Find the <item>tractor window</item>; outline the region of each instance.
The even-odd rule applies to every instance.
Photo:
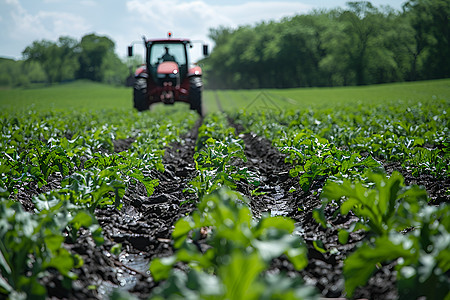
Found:
[[[156,44],[152,45],[150,57],[150,64],[154,66],[164,61],[174,61],[181,65],[185,65],[186,63],[185,48],[184,44],[166,43],[168,44]]]

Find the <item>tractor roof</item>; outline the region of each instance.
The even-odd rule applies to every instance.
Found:
[[[146,43],[181,43],[186,44],[190,43],[190,41],[189,39],[177,38],[172,38],[172,33],[170,30],[167,35],[168,37],[164,39],[150,39],[146,40],[144,36]]]
[[[173,38],[166,38],[164,39],[149,39],[145,41],[148,43],[183,43],[189,43],[190,41],[189,39]]]

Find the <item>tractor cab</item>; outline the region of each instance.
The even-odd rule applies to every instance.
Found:
[[[187,43],[175,41],[173,42],[154,42],[150,44],[147,52],[148,58],[148,63],[147,67],[154,81],[160,85],[164,85],[164,82],[169,82],[174,86],[181,83],[187,77],[188,63]]]
[[[190,104],[190,108],[202,115],[201,100],[203,86],[201,78],[202,74],[201,67],[194,65],[190,65],[188,50],[193,46],[191,41],[187,39],[174,39],[170,33],[168,39],[158,39],[148,40],[144,38],[144,43],[146,50],[146,64],[138,68],[135,73],[134,90],[134,106],[138,111],[148,110],[151,104],[159,102],[166,104],[172,104],[177,101],[185,102]],[[208,56],[208,47],[204,43],[203,48],[203,54]],[[128,47],[128,55],[131,56],[133,51],[132,46]]]

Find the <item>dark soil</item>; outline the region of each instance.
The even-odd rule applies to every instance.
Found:
[[[103,229],[105,243],[97,247],[87,230],[80,231],[80,237],[74,244],[66,243],[66,247],[83,258],[84,264],[81,268],[73,270],[78,276],[71,290],[64,290],[61,279],[56,273],[46,279],[45,283],[49,289],[50,297],[74,299],[105,299],[113,289],[117,287],[130,292],[140,298],[147,298],[156,284],[147,270],[151,258],[167,256],[173,253],[171,235],[174,223],[180,218],[195,210],[195,196],[182,192],[195,175],[195,166],[193,158],[197,132],[201,119],[196,126],[184,137],[182,143],[174,143],[166,150],[163,162],[166,170],[162,173],[155,171],[147,175],[160,181],[152,196],[147,196],[145,188],[140,182],[129,187],[123,199],[123,206],[121,210],[110,207],[96,210],[96,216]],[[252,192],[257,187],[245,182],[238,182],[238,190],[252,200],[250,204],[254,217],[258,218],[263,214],[287,216],[295,220],[297,227],[296,234],[301,235],[307,245],[309,265],[298,273],[285,258],[274,259],[271,270],[287,271],[291,276],[301,276],[307,284],[313,285],[326,297],[345,297],[343,290],[343,261],[365,237],[363,232],[351,233],[347,244],[341,245],[337,239],[337,229],[348,226],[356,218],[350,215],[333,217],[334,212],[331,207],[325,211],[332,228],[324,229],[313,220],[312,215],[313,209],[321,205],[319,195],[327,178],[320,178],[313,183],[309,192],[303,192],[296,179],[289,176],[290,165],[284,163],[285,156],[275,149],[268,140],[249,133],[239,135],[244,139],[247,162],[236,162],[245,166],[260,175],[261,183],[252,197]],[[386,299],[396,299],[394,264],[388,264],[379,269],[366,286],[356,291],[355,298]],[[403,174],[407,184],[417,183],[425,187],[434,203],[449,201],[445,191],[450,188],[449,180],[437,180],[430,176],[414,177],[395,163],[386,163],[385,167],[388,173],[397,170]],[[47,185],[39,189],[33,186],[19,190],[17,198],[29,212],[34,208],[30,198],[37,194],[60,187],[61,178],[53,176]],[[126,151],[134,140],[130,139],[113,141],[115,152]],[[122,252],[117,256],[110,253],[111,247],[118,243],[122,243]],[[327,253],[317,251],[312,242],[317,240],[321,240]],[[233,125],[239,132],[243,132],[243,128]]]
[[[314,181],[308,192],[304,192],[299,185],[298,180],[289,176],[290,165],[284,162],[286,156],[272,147],[271,142],[261,137],[248,133],[241,135],[245,143],[245,153],[248,159],[247,167],[261,174],[262,181],[260,190],[265,191],[264,195],[253,197],[247,195],[251,200],[251,207],[255,216],[265,213],[287,216],[295,220],[297,227],[296,233],[303,237],[308,249],[308,266],[298,273],[287,260],[282,258],[275,260],[272,265],[272,269],[289,272],[292,276],[301,276],[307,284],[315,286],[325,298],[345,297],[344,290],[344,283],[342,270],[345,257],[351,253],[355,247],[365,236],[362,232],[351,234],[347,244],[343,245],[338,242],[338,228],[348,228],[351,222],[356,220],[356,217],[339,215],[333,218],[334,210],[327,208],[326,213],[327,219],[332,224],[331,228],[324,229],[313,219],[312,214],[313,209],[321,206],[319,195],[325,182],[325,178]],[[391,266],[385,266],[371,279],[367,286],[356,291],[355,298],[386,299],[396,299],[395,282],[395,276]],[[320,252],[314,247],[313,241],[321,240],[327,253]],[[236,126],[238,132],[243,129]]]
[[[182,143],[174,143],[166,149],[163,161],[165,168],[165,172],[154,171],[147,176],[160,180],[153,194],[149,197],[144,186],[138,183],[130,187],[123,198],[123,207],[120,211],[114,208],[100,209],[96,211],[97,218],[103,229],[106,242],[98,251],[89,253],[87,258],[85,253],[79,253],[85,260],[85,265],[78,281],[79,285],[85,287],[97,283],[100,293],[94,296],[98,298],[105,298],[113,289],[117,287],[130,292],[141,298],[147,298],[155,284],[149,274],[148,268],[150,260],[155,257],[162,257],[171,255],[173,251],[171,244],[171,235],[174,223],[180,218],[191,212],[195,209],[195,201],[190,194],[182,193],[195,174],[195,168],[193,157],[198,128],[201,123],[200,119],[196,126],[184,137]],[[118,243],[122,244],[122,252],[117,256],[112,255],[109,251],[112,246]],[[116,142],[114,143],[115,149],[127,150],[123,146],[126,141]],[[86,260],[90,261],[92,253],[95,258],[90,265],[86,264]],[[97,264],[97,260],[102,260],[107,263]],[[130,145],[132,140],[128,139]]]

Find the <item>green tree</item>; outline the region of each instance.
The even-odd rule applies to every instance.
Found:
[[[126,64],[121,61],[114,52],[108,52],[104,58],[103,62],[101,67],[103,74],[102,82],[114,85],[124,85],[126,78],[129,74],[129,70],[126,65]]]
[[[422,79],[430,79],[450,76],[449,20],[450,10],[450,2],[443,0],[411,0],[405,4],[403,11],[394,10],[388,6],[374,7],[369,1],[348,2],[345,9],[339,9],[316,11],[306,15],[299,15],[276,22],[263,22],[254,26],[243,26],[236,29],[231,29],[222,27],[210,30],[210,37],[216,44],[209,58],[205,59],[206,86],[210,88],[288,88],[292,87],[358,85]]]
[[[56,49],[57,47],[55,43],[47,40],[42,40],[40,41],[35,41],[22,52],[23,56],[27,62],[37,62],[40,64],[46,75],[47,83],[52,84],[56,79],[56,72],[57,68],[58,68],[54,62],[54,58],[56,55]]]
[[[404,50],[397,47],[397,32],[395,25],[399,13],[388,7],[378,10],[369,2],[349,2],[347,10],[336,9],[328,13],[330,23],[324,30],[323,48],[325,49],[325,54],[319,64],[320,68],[323,72],[321,76],[326,76],[328,85],[359,85],[388,82],[402,80],[402,74],[399,70],[399,52]]]
[[[56,62],[57,67],[56,78],[57,81],[72,80],[75,78],[75,74],[79,67],[78,59],[79,53],[79,45],[77,40],[73,38],[66,36],[58,38],[56,54],[54,58]]]
[[[233,88],[258,88],[258,77],[256,74],[258,66],[261,62],[261,55],[254,53],[258,51],[257,47],[258,41],[253,29],[249,26],[244,26],[239,28],[231,38],[232,47],[231,50],[231,55],[226,63],[226,64],[233,72]]]
[[[405,75],[404,69],[405,59],[405,48],[398,42],[407,34],[402,31],[406,30],[408,25],[402,22],[399,12],[389,7],[382,7],[378,12],[372,16],[373,21],[376,25],[375,32],[367,49],[367,65],[365,68],[367,72],[365,83],[367,84],[382,83],[398,81],[402,81]]]
[[[68,37],[60,37],[56,43],[49,40],[35,41],[22,52],[23,55],[27,63],[36,62],[40,64],[47,78],[47,82],[51,84],[55,82],[61,82],[59,81],[74,79],[75,72],[78,68],[77,57],[78,55],[77,50],[78,44],[75,39]]]
[[[209,38],[215,43],[214,49],[210,56],[200,61],[206,65],[204,66],[205,72],[205,84],[210,88],[228,88],[232,85],[231,78],[231,71],[227,70],[226,66],[230,56],[231,47],[232,47],[230,39],[234,32],[233,30],[222,26],[216,29],[210,29]]]
[[[78,78],[82,78],[89,79],[95,81],[103,81],[105,70],[101,67],[104,65],[104,61],[108,54],[114,54],[114,42],[105,36],[99,36],[93,33],[83,36],[80,43],[80,50],[79,63]]]
[[[18,61],[11,59],[4,58],[0,58],[0,86],[5,87],[26,87],[32,83],[42,82],[46,82],[46,76],[41,67],[39,63],[33,62],[26,63],[20,60]]]
[[[20,64],[22,71],[27,77],[31,83],[41,83],[45,82],[46,78],[45,74],[39,63],[33,62],[25,63],[27,62],[21,61],[20,60]]]
[[[17,62],[12,59],[2,58],[0,58],[0,86],[5,87],[9,87],[13,86],[13,78],[19,74],[20,73],[19,68]]]
[[[370,49],[373,40],[377,35],[380,23],[377,17],[378,11],[370,2],[363,1],[361,2],[348,2],[347,4],[350,9],[343,12],[340,18],[344,25],[344,31],[346,39],[342,40],[341,46],[345,48],[348,53],[348,67],[354,72],[355,82],[358,85],[366,84],[367,70]]]
[[[384,26],[386,29],[382,37],[384,46],[388,51],[386,56],[382,58],[382,61],[388,61],[389,68],[385,68],[384,71],[390,73],[388,76],[385,76],[385,80],[380,82],[390,82],[408,80],[414,80],[418,79],[417,72],[417,65],[423,49],[420,43],[416,43],[416,39],[414,30],[410,24],[410,20],[406,14],[395,11],[389,11],[384,21]]]
[[[411,69],[412,75],[412,79],[415,79],[417,64],[417,57],[424,51],[424,62],[422,66],[426,78],[444,78],[450,76],[450,24],[449,20],[450,12],[450,2],[446,0],[411,0],[404,4],[404,9],[409,19],[411,25],[415,31],[415,50],[416,58],[413,62]]]
[[[322,85],[324,84],[323,75],[320,70],[319,63],[326,53],[324,46],[324,32],[330,25],[325,14],[321,12],[317,11],[309,15],[300,15],[287,20],[281,24],[279,32],[279,46],[280,50],[276,59],[282,68],[279,76],[284,79],[284,83],[281,87],[304,87]]]

